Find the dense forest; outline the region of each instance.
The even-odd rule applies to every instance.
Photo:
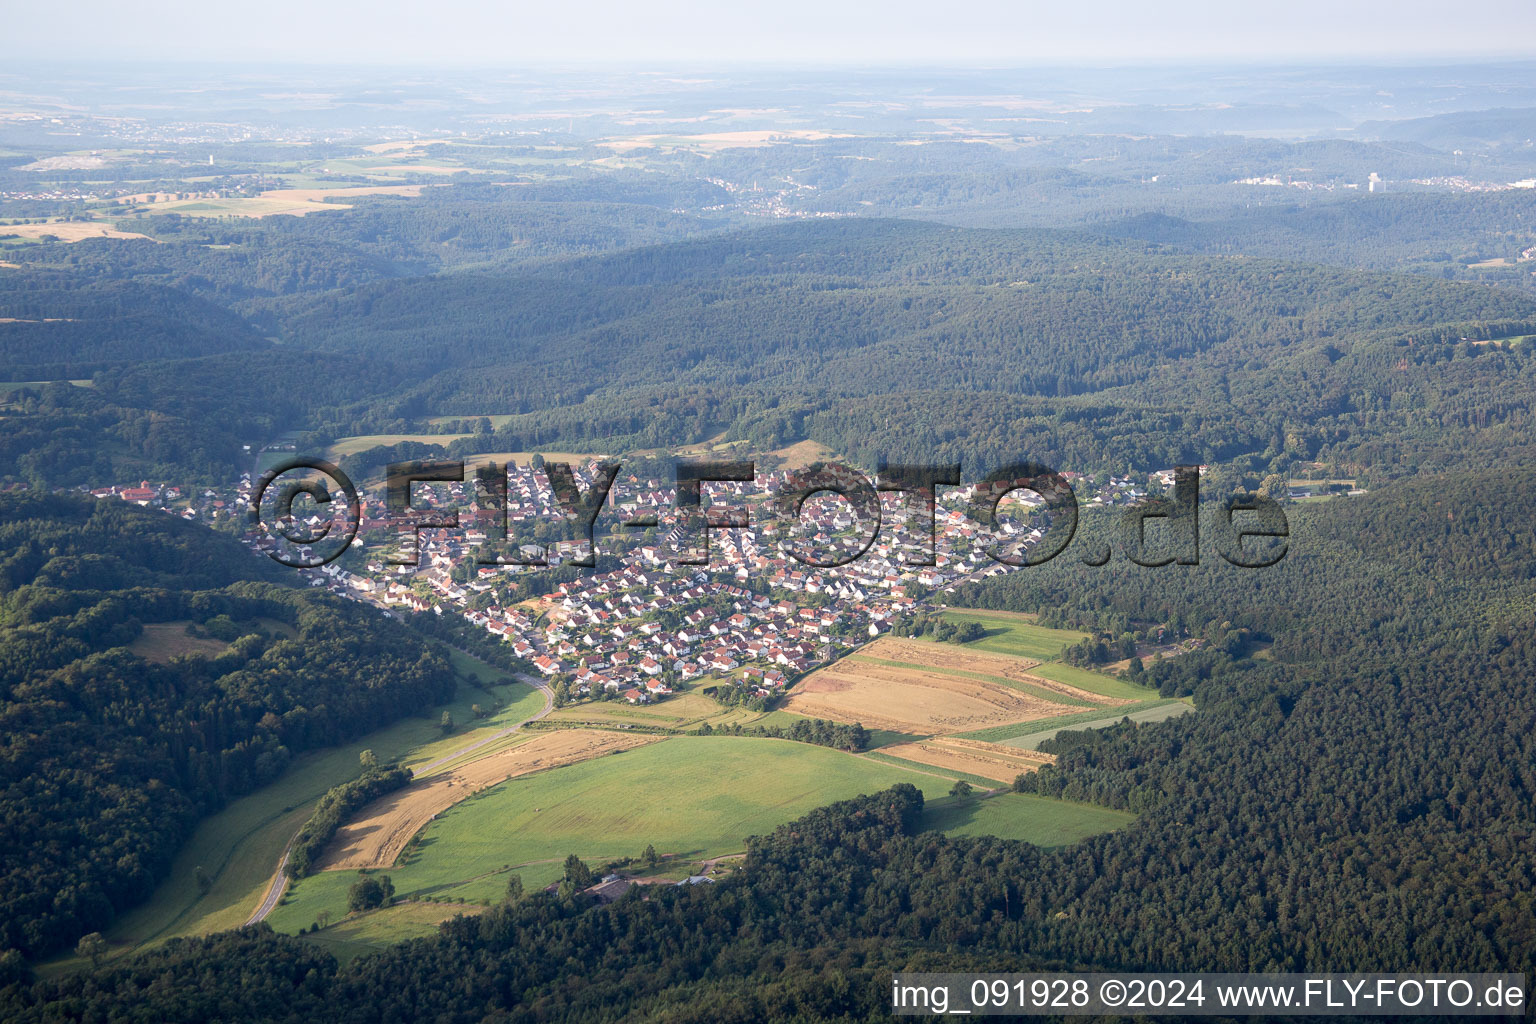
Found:
[[[407,629],[357,606],[269,581],[281,579],[236,540],[137,506],[28,492],[0,493],[0,719],[5,742],[0,755],[4,838],[0,842],[0,946],[34,956],[54,951],[110,923],[117,913],[146,898],[195,822],[231,799],[277,778],[296,754],[350,739],[449,697],[456,682],[445,658]],[[154,632],[218,638],[217,651],[177,655],[151,642]]]
[[[872,467],[881,457],[959,460],[977,469],[1026,456],[1077,471],[1157,469],[1179,461],[1229,464],[1254,479],[1307,462],[1371,480],[1526,456],[1530,432],[1536,347],[1514,340],[1536,332],[1536,300],[1524,294],[1400,273],[1372,273],[1240,256],[1179,253],[1173,244],[1054,230],[982,231],[911,222],[859,220],[802,223],[495,269],[421,275],[410,257],[343,255],[341,241],[290,239],[275,229],[200,227],[195,241],[77,243],[67,259],[76,284],[61,286],[64,263],[12,271],[0,300],[12,379],[90,373],[89,387],[33,383],[10,390],[0,477],[56,486],[116,476],[223,481],[242,468],[240,448],[299,427],[314,450],[343,435],[434,432],[433,416],[506,416],[493,430],[441,445],[448,455],[550,448],[615,452],[695,443],[721,433],[765,450],[811,438]],[[223,230],[249,233],[231,249],[202,248]],[[121,301],[143,307],[141,331],[127,331]],[[358,455],[364,469],[396,453]],[[45,306],[66,319],[37,323]]]

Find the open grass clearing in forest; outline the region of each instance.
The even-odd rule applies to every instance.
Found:
[[[1066,846],[1098,834],[1122,828],[1136,819],[1131,813],[1097,806],[1030,795],[1005,792],[984,798],[974,797],[959,799],[949,797],[924,804],[923,829],[938,831],[954,836],[996,836],[1000,838],[1027,841],[1043,847]]]
[[[400,898],[466,902],[462,909],[502,899],[510,873],[519,874],[528,892],[556,882],[565,856],[574,852],[595,869],[607,860],[637,856],[650,844],[665,858],[660,875],[681,874],[684,866],[740,852],[747,836],[763,834],[826,803],[908,782],[923,791],[928,810],[924,825],[964,835],[991,834],[1056,846],[1125,825],[1133,816],[1087,805],[1014,794],[958,801],[947,796],[957,776],[875,755],[853,755],[809,744],[759,738],[685,735],[613,756],[513,779],[478,794],[440,814],[401,863],[376,873],[389,874]],[[313,924],[323,910],[333,924],[318,935],[371,943],[413,937],[414,921],[394,934],[385,915],[358,929],[337,930],[347,918],[345,894],[358,877],[354,872],[325,872],[299,880],[268,921],[275,929],[291,933]],[[991,780],[974,778],[975,786],[996,786]]]
[[[94,387],[94,382],[89,379],[72,379],[64,381],[52,381],[0,382],[0,399],[9,400],[20,390],[30,388],[41,388],[54,383],[66,383],[76,387],[89,388]]]
[[[1510,346],[1528,343],[1536,338],[1536,335],[1526,334],[1524,335],[1514,335],[1497,338],[1473,340],[1469,343],[1475,346],[1484,346],[1498,344],[1510,345]]]
[[[314,934],[310,940],[325,949],[343,963],[402,941],[436,936],[441,923],[455,917],[478,914],[484,909],[477,904],[462,905],[423,901],[410,901],[351,916]]]
[[[353,870],[363,868],[386,868],[393,864],[415,834],[444,811],[480,791],[514,777],[579,763],[659,741],[659,737],[588,729],[550,730],[513,746],[382,797],[359,810],[341,827],[316,866],[317,871]]]
[[[168,622],[143,624],[141,635],[126,646],[128,650],[146,660],[159,664],[167,664],[172,658],[189,655],[200,655],[210,658],[217,657],[229,648],[229,643],[212,638],[191,636],[186,629],[192,624],[189,619]]]
[[[459,424],[476,422],[482,419],[489,421],[493,428],[499,428],[517,418],[517,414],[494,413],[479,415],[440,415],[427,417],[426,421],[434,426],[457,423]]]
[[[1005,683],[990,681],[984,677],[1015,671],[1009,660],[971,654],[963,648],[885,636],[862,649],[860,653],[813,672],[793,687],[783,709],[802,715],[922,736],[963,731],[1059,716],[1082,708],[1085,703],[1112,703],[1068,688],[1071,704],[1041,697]],[[982,665],[994,671],[959,674],[959,665]]]
[[[835,458],[835,453],[821,443],[811,440],[805,440],[763,453],[768,457],[782,461],[780,468],[791,470],[804,469],[817,462],[825,461]]]

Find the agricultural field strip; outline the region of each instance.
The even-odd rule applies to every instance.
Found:
[[[996,676],[1003,680],[1023,682],[1053,692],[1047,699],[1060,703],[1064,697],[1092,706],[1116,702],[1116,698],[1139,689],[1112,678],[1061,664],[1021,655],[1005,654],[979,649],[973,644],[958,647],[933,641],[886,637],[849,657],[875,658],[872,652],[878,647],[883,659],[926,669],[944,669],[977,677]]]
[[[1092,710],[1069,714],[954,733],[958,737],[981,740],[996,743],[1054,729],[1077,727],[1087,727],[1088,723],[1095,723],[1108,720],[1108,716]],[[1158,698],[1114,708],[1113,721],[1161,706],[1180,702],[1175,698]]]
[[[954,740],[945,736],[933,739],[884,747],[881,752],[887,755],[932,766],[941,770],[954,770],[1008,783],[1019,775],[1036,769],[1055,760],[1052,756],[1019,749],[998,747],[976,741]]]
[[[857,756],[893,767],[943,779],[964,781],[988,789],[996,788],[999,784],[999,780],[988,778],[972,773],[950,769],[942,769],[935,766],[891,755],[880,750],[867,752]]]
[[[1134,722],[1159,722],[1193,711],[1193,705],[1179,700],[1152,701],[1148,706],[1117,716],[1078,723],[1030,733],[997,741],[1001,745],[1023,750],[1035,750],[1041,744],[1065,731],[1106,728],[1117,724],[1127,717]]]
[[[414,784],[377,800],[362,809],[339,830],[316,869],[322,871],[392,866],[409,841],[440,813],[483,789],[515,777],[566,766],[661,740],[651,735],[629,735],[605,730],[562,730],[542,735],[504,751],[476,759],[452,771],[432,777],[422,785]]]
[[[933,671],[994,683],[1014,688],[1043,700],[1087,708],[1108,706],[1118,702],[1113,699],[1092,700],[1093,695],[1084,693],[1075,688],[1038,677],[1026,675],[1020,679],[956,669],[874,658],[861,654],[852,654],[845,660],[867,662],[897,668]]]
[[[887,667],[872,659],[860,663],[845,659],[811,674],[794,687],[785,709],[793,712],[922,736],[1059,716],[1069,706],[1032,696],[1014,687],[958,676],[939,668],[908,669]],[[869,651],[888,652],[884,639],[869,646]]]

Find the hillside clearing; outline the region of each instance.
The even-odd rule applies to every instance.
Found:
[[[165,664],[175,657],[191,655],[200,655],[210,658],[217,657],[229,648],[229,643],[212,638],[191,636],[187,631],[190,619],[168,622],[144,624],[140,635],[127,645],[128,650],[146,660],[159,664]]]

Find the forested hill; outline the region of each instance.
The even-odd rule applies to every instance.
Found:
[[[157,285],[100,280],[80,274],[11,272],[0,276],[0,379],[21,381],[87,377],[105,367],[148,360],[185,359],[219,353],[260,349],[270,345],[239,316],[215,304],[178,289]]]
[[[448,662],[409,630],[361,607],[278,584],[273,570],[232,538],[127,503],[24,492],[0,493],[0,774],[0,947],[35,956],[66,946],[148,896],[197,819],[281,774],[294,754],[349,739],[446,698],[455,684]]]
[[[1483,250],[1518,252],[1536,225],[1536,203],[1520,189],[1504,193],[1404,193],[1373,197],[1368,203],[1341,198],[1308,204],[1292,202],[1253,204],[1216,211],[1192,211],[1186,215],[1147,213],[1096,225],[1094,229],[1108,235],[1162,243],[1184,251],[1281,259],[1376,270],[1406,270],[1514,287],[1529,286],[1529,275],[1518,266],[1473,268]]]
[[[156,282],[146,293],[201,309],[219,300],[282,341],[270,346],[245,326],[184,347],[148,338],[133,359],[110,338],[59,346],[56,368],[99,365],[92,388],[30,385],[12,395],[0,444],[0,475],[39,484],[99,482],[110,474],[224,480],[240,470],[239,446],[300,428],[316,450],[343,436],[434,431],[433,417],[507,415],[491,434],[460,443],[458,451],[616,451],[685,445],[721,434],[765,450],[811,438],[872,467],[880,458],[960,460],[973,467],[1029,456],[1069,469],[1147,470],[1181,461],[1238,464],[1238,475],[1285,473],[1295,461],[1332,463],[1340,474],[1384,478],[1468,463],[1485,466],[1528,456],[1536,393],[1536,345],[1504,341],[1536,333],[1536,297],[1486,286],[1227,255],[1193,255],[1153,242],[1045,230],[991,231],[900,221],[842,219],[789,224],[505,269],[406,276],[404,266],[340,268],[329,278],[312,264],[324,250],[304,241],[302,283],[235,299],[224,286],[240,277],[232,266],[199,283],[187,276],[187,259],[132,246],[133,274],[94,251],[69,273],[80,290],[97,275]],[[90,321],[8,325],[64,336]],[[281,254],[262,250],[263,265],[286,267]],[[202,320],[187,315],[184,328],[203,338]]]
[[[521,413],[460,450],[507,451],[547,445],[607,450],[696,442],[721,431],[765,449],[809,437],[872,465],[881,457],[960,459],[972,465],[1029,455],[1075,469],[1150,469],[1181,460],[1220,463],[1252,458],[1263,473],[1276,458],[1328,461],[1388,475],[1471,457],[1484,464],[1528,443],[1536,379],[1531,347],[1468,344],[1536,332],[1536,298],[1477,286],[1245,258],[1181,255],[1148,243],[1108,241],[1059,232],[977,231],[892,221],[838,221],[791,225],[559,263],[526,274],[434,277],[288,301],[283,316],[289,345],[393,361],[424,381],[372,407],[386,415]],[[389,422],[361,417],[326,429],[361,434]]]
[[[949,838],[922,830],[920,795],[907,786],[819,811],[753,842],[746,871],[717,885],[657,889],[592,910],[545,894],[444,925],[440,937],[409,942],[342,967],[299,940],[258,931],[172,945],[126,966],[5,993],[7,1015],[19,1020],[110,1019],[203,1020],[235,1005],[250,1020],[506,1019],[512,1021],[767,1021],[887,1019],[891,970],[1155,970],[1380,972],[1462,970],[1536,973],[1536,644],[1529,630],[1536,572],[1527,511],[1536,500],[1536,476],[1527,471],[1403,482],[1364,499],[1294,510],[1292,571],[1082,566],[1065,557],[962,595],[1111,630],[1125,623],[1179,622],[1212,641],[1202,650],[1150,665],[1147,675],[1168,693],[1192,693],[1200,712],[1167,721],[1057,737],[1058,765],[1025,778],[1020,788],[1136,810],[1134,825],[1057,850],[987,837]],[[1267,657],[1252,656],[1265,629],[1276,637]]]

